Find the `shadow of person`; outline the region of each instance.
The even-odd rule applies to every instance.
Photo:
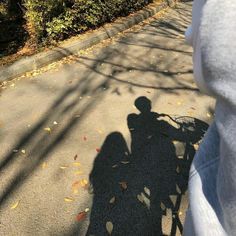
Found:
[[[106,224],[109,221],[113,223],[113,230],[112,235],[141,236],[154,236],[163,235],[163,231],[167,232],[168,230],[162,227],[162,218],[166,213],[166,209],[170,209],[172,216],[168,223],[171,225],[168,235],[176,235],[177,229],[182,233],[182,225],[178,214],[180,207],[183,194],[185,194],[187,187],[188,174],[191,162],[195,153],[194,145],[200,140],[207,128],[206,124],[194,118],[190,118],[182,117],[174,119],[168,115],[164,114],[159,114],[151,110],[151,101],[145,97],[140,97],[135,100],[135,106],[141,112],[137,114],[133,113],[128,115],[127,120],[128,125],[131,135],[131,154],[121,133],[115,132],[107,136],[101,150],[94,162],[94,166],[90,176],[90,181],[93,188],[94,198],[87,235],[107,235]],[[174,144],[178,140],[184,148],[181,155],[178,154],[178,150]],[[172,200],[174,195],[175,200]]]

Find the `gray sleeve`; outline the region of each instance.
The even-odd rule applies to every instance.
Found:
[[[200,30],[201,40],[201,47],[204,79],[208,88],[216,98],[217,102],[215,114],[215,119],[220,138],[220,164],[217,179],[217,192],[220,202],[223,214],[225,231],[230,235],[236,235],[236,0],[208,0],[204,8],[203,13]]]

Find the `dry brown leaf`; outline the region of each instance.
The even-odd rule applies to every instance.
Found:
[[[74,159],[75,161],[78,157],[77,153],[74,157]]]
[[[113,230],[113,223],[109,221],[106,223],[106,229],[109,235],[111,235]]]
[[[16,209],[18,207],[19,203],[19,201],[18,201],[12,205],[11,208],[12,209]]]
[[[128,182],[120,182],[119,184],[121,185],[122,189],[126,190],[128,188],[127,183]]]
[[[64,200],[66,202],[73,202],[75,200],[73,198],[69,197],[65,197]]]
[[[81,212],[76,216],[76,220],[79,222],[84,219],[85,219],[86,216],[86,212]]]
[[[114,204],[116,200],[116,198],[114,197],[112,197],[109,202],[110,204]]]

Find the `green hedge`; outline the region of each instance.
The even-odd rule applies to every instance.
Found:
[[[101,25],[106,22],[110,22],[119,16],[124,16],[136,10],[140,9],[144,6],[153,1],[154,0],[46,0],[24,0],[24,5],[27,10],[25,14],[31,33],[33,32],[38,43],[47,40],[61,40],[69,37]]]

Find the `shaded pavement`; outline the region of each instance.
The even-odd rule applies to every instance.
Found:
[[[113,235],[143,235],[180,234],[187,204],[187,186],[188,170],[194,154],[212,116],[213,100],[199,93],[193,82],[191,58],[191,49],[183,42],[183,33],[190,21],[191,3],[184,3],[133,28],[115,38],[102,43],[91,49],[49,66],[44,73],[35,72],[25,78],[17,79],[2,86],[0,93],[0,218],[0,235],[106,235],[106,222],[113,222]],[[81,221],[76,220],[76,216],[87,208],[91,209]],[[85,182],[90,180],[90,185]]]

